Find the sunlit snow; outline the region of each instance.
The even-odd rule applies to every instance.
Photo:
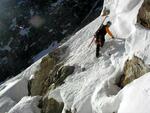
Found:
[[[110,29],[115,37],[115,39],[111,39],[107,34],[106,37],[106,41],[104,46],[101,50],[102,56],[97,59],[95,56],[95,47],[96,49],[94,42],[89,48],[88,46],[92,39],[95,32],[101,23],[103,18],[101,16],[96,19],[91,23],[76,33],[65,43],[61,46],[65,45],[69,46],[69,54],[65,63],[65,65],[73,65],[76,67],[75,72],[66,79],[64,84],[57,88],[53,91],[48,93],[49,98],[53,97],[58,101],[64,101],[64,108],[62,112],[63,113],[67,110],[71,109],[72,113],[149,113],[150,109],[150,73],[148,73],[133,82],[122,89],[119,88],[116,84],[123,71],[124,62],[128,58],[132,58],[133,54],[143,59],[146,64],[150,64],[150,39],[148,38],[150,35],[150,31],[146,29],[140,25],[136,24],[137,16],[139,10],[144,0],[104,0],[104,7],[110,9],[110,13],[108,20],[112,21],[112,25]],[[38,69],[39,60],[34,64],[26,70],[16,77],[0,85],[0,100],[2,99],[0,106],[0,112],[3,105],[3,111],[7,112],[8,111],[18,110],[17,113],[24,113],[18,108],[23,108],[24,103],[26,103],[23,98],[31,99],[32,101],[32,97],[23,97],[27,95],[27,82],[30,78],[31,75],[34,76],[34,71]],[[22,110],[31,110],[32,107],[28,106]],[[10,100],[10,103],[8,107],[4,105],[8,105],[8,100]],[[23,88],[22,93],[17,92]],[[82,70],[83,67],[86,70]],[[20,104],[15,104],[19,102]],[[13,95],[16,94],[17,96]]]

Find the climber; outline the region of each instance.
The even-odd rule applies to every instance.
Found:
[[[96,57],[98,58],[100,56],[99,51],[100,51],[100,47],[103,47],[105,40],[105,36],[107,32],[111,37],[112,38],[114,39],[114,37],[110,31],[109,28],[111,24],[111,23],[109,20],[106,25],[103,24],[101,28],[100,26],[94,35],[96,46]]]

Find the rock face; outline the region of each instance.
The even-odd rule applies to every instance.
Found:
[[[64,81],[66,77],[67,77],[74,72],[74,66],[64,66],[60,67],[60,65],[57,65],[51,74],[50,74],[49,78],[48,82],[49,81],[48,85],[46,85],[50,87],[46,89],[50,92],[51,91],[62,84],[63,84]],[[58,102],[54,99],[53,98],[47,99],[49,98],[44,96],[41,102],[41,105],[42,113],[62,113],[63,107],[64,106],[63,102]]]
[[[148,28],[150,28],[150,1],[148,0],[144,0],[144,4],[143,2],[142,6],[139,11],[138,18],[138,23],[139,23],[145,27]]]
[[[57,87],[61,85],[67,77],[73,73],[75,68],[74,66],[64,66],[62,65],[64,64],[60,63],[56,65],[57,61],[57,60],[49,56],[48,56],[44,58],[43,59],[40,65],[40,69],[35,73],[35,77],[29,82],[30,93],[28,94],[32,96],[38,95],[42,95],[43,96],[48,90],[52,90]]]
[[[48,56],[43,58],[40,65],[40,69],[35,73],[35,78],[30,81],[31,85],[30,83],[31,86],[29,87],[31,87],[30,92],[32,96],[37,95],[41,95],[45,94],[46,91],[48,87],[48,82],[47,80],[49,76],[48,76],[50,72],[51,71],[52,71],[57,62],[57,61],[54,57],[50,57],[48,54]]]
[[[62,84],[63,84],[63,82],[65,79],[66,78],[74,72],[75,67],[73,66],[62,66],[62,68],[61,66],[57,72],[58,79],[55,81],[55,85],[58,86]]]
[[[141,59],[135,56],[130,60],[127,60],[125,64],[124,71],[124,73],[121,79],[121,84],[120,82],[121,87],[123,87],[134,80],[140,77],[146,73],[150,71],[150,70],[144,63]]]
[[[51,53],[42,59],[42,60],[39,67],[40,69],[37,71],[36,71],[33,79],[29,81],[28,87],[29,89],[29,95],[34,96],[38,95],[42,96],[42,98],[39,105],[41,109],[42,113],[61,113],[63,109],[64,105],[63,102],[56,102],[58,101],[52,98],[48,98],[48,93],[57,87],[63,84],[65,79],[74,72],[75,67],[74,66],[70,66],[66,65],[66,67],[63,63],[63,59],[62,56],[64,55],[67,48],[68,47],[64,47],[66,46],[59,48],[55,51]],[[68,110],[67,112],[69,112]]]
[[[61,85],[64,80],[68,75],[72,74],[74,70],[74,66],[63,66],[63,61],[61,60],[64,60],[59,57],[64,54],[66,53],[63,51],[66,51],[67,47],[64,46],[64,47],[59,48],[42,59],[41,63],[40,64],[40,68],[39,70],[35,72],[34,78],[29,82],[29,95],[33,96],[38,95],[44,95],[47,91],[49,86],[53,84],[55,84],[55,86]]]
[[[93,0],[85,0],[87,1],[81,0],[1,0],[0,3],[1,10],[0,11],[0,67],[0,82],[7,78],[9,76],[13,76],[19,73],[27,67],[32,63],[32,57],[41,51],[46,48],[54,41],[60,42],[63,38],[73,33],[75,29],[76,29],[82,24],[87,24],[99,15],[100,13],[103,2],[103,0],[95,0],[93,3]]]
[[[45,98],[41,104],[43,104],[41,106],[42,110],[41,113],[62,113],[62,112],[64,105],[64,104],[60,102],[60,103],[56,101],[56,100],[52,98],[50,99],[46,98],[46,100]]]

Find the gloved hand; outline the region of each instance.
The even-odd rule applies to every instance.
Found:
[[[116,37],[112,36],[112,40],[113,39]]]

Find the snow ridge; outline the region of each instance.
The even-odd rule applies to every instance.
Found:
[[[144,0],[126,0],[126,2],[123,0],[104,0],[104,7],[111,10],[109,17],[106,21],[110,20],[114,24],[111,26],[111,30],[115,36],[114,40],[107,35],[105,44],[101,51],[102,56],[99,59],[95,58],[95,47],[94,43],[89,49],[88,45],[92,39],[95,32],[101,23],[103,18],[101,16],[96,19],[91,23],[79,31],[66,42],[62,46],[69,45],[69,54],[66,60],[65,65],[75,65],[75,72],[66,79],[64,84],[57,88],[53,91],[48,93],[48,97],[53,98],[60,102],[64,102],[64,107],[62,113],[66,113],[66,110],[71,110],[72,113],[148,113],[150,106],[150,87],[149,83],[150,79],[150,73],[148,73],[133,82],[122,89],[117,86],[117,84],[123,71],[124,62],[129,58],[132,58],[133,54],[139,57],[148,65],[150,62],[150,57],[148,53],[150,52],[150,47],[149,30],[147,30],[141,26],[136,24],[137,16],[139,10]],[[40,97],[26,97],[28,92],[27,89],[27,82],[30,78],[31,75],[34,76],[34,72],[38,69],[38,66],[40,60],[18,76],[8,81],[0,86],[0,100],[7,100],[0,102],[0,110],[2,106],[10,104],[9,113],[22,113],[21,109],[22,110],[28,109],[30,113],[35,113],[31,106],[36,106]],[[14,98],[13,92],[20,90],[24,86],[23,94],[16,93],[21,96]],[[36,102],[29,106],[23,103],[28,103],[29,100],[29,103]],[[35,107],[37,113],[41,110]],[[21,111],[17,111],[20,107]],[[25,109],[21,106],[24,105]],[[83,67],[86,70],[82,70]],[[10,103],[7,102],[10,100]],[[21,87],[20,82],[22,85]],[[25,97],[22,99],[20,98]]]

